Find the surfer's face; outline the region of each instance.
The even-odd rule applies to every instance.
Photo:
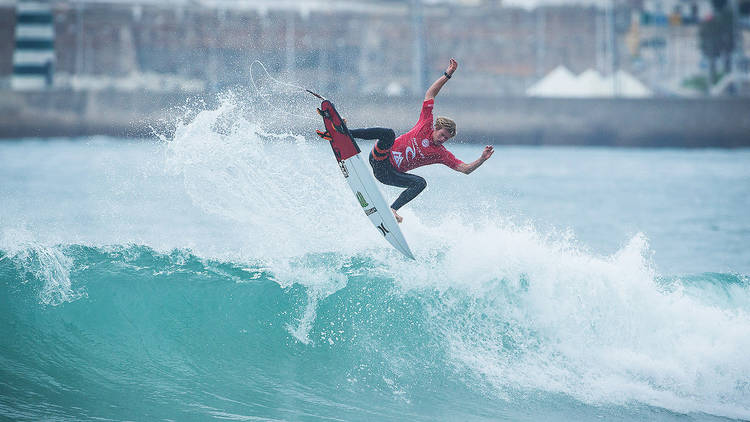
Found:
[[[432,139],[434,144],[439,146],[440,145],[441,145],[452,137],[451,133],[450,132],[447,128],[441,128],[439,129],[434,131],[433,134]]]

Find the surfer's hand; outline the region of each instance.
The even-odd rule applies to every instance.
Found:
[[[479,158],[482,159],[484,161],[486,161],[488,159],[493,155],[494,151],[494,150],[493,146],[487,145],[482,153],[481,157]]]
[[[453,58],[451,58],[450,61],[449,65],[446,71],[446,72],[448,75],[452,75],[456,70],[458,65],[457,61]]]

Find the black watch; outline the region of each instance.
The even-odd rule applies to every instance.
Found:
[[[447,72],[444,72],[444,76],[448,78],[449,79],[451,78],[451,74],[450,76]]]

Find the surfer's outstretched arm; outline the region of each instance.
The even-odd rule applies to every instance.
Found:
[[[473,162],[468,164],[464,163],[461,163],[454,169],[465,174],[469,174],[475,170],[483,164],[487,160],[491,157],[494,152],[494,148],[489,145],[485,147],[483,152],[479,158]]]
[[[437,79],[427,90],[425,96],[425,101],[430,100],[435,98],[443,86],[453,74],[457,68],[458,65],[455,59],[451,58],[450,63],[444,74]]]

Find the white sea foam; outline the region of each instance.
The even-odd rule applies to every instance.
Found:
[[[418,261],[391,265],[392,274],[406,293],[425,298],[434,335],[445,339],[454,366],[473,372],[479,385],[484,385],[503,397],[518,389],[561,393],[590,404],[614,404],[643,403],[683,413],[698,412],[737,418],[750,418],[750,361],[745,357],[750,344],[750,310],[746,308],[722,308],[685,293],[678,283],[667,287],[658,282],[646,236],[638,234],[612,256],[598,256],[580,247],[570,235],[544,236],[530,226],[517,226],[501,219],[470,225],[451,217],[433,228],[419,227]],[[740,303],[750,294],[745,285]]]
[[[73,259],[65,255],[60,246],[46,246],[34,240],[32,233],[23,228],[15,229],[4,229],[0,234],[0,248],[7,254],[3,259],[8,259],[20,267],[27,273],[33,276],[32,280],[42,283],[38,290],[39,302],[46,305],[58,305],[76,300],[88,296],[84,287],[74,288],[70,277],[70,273],[73,266]]]

